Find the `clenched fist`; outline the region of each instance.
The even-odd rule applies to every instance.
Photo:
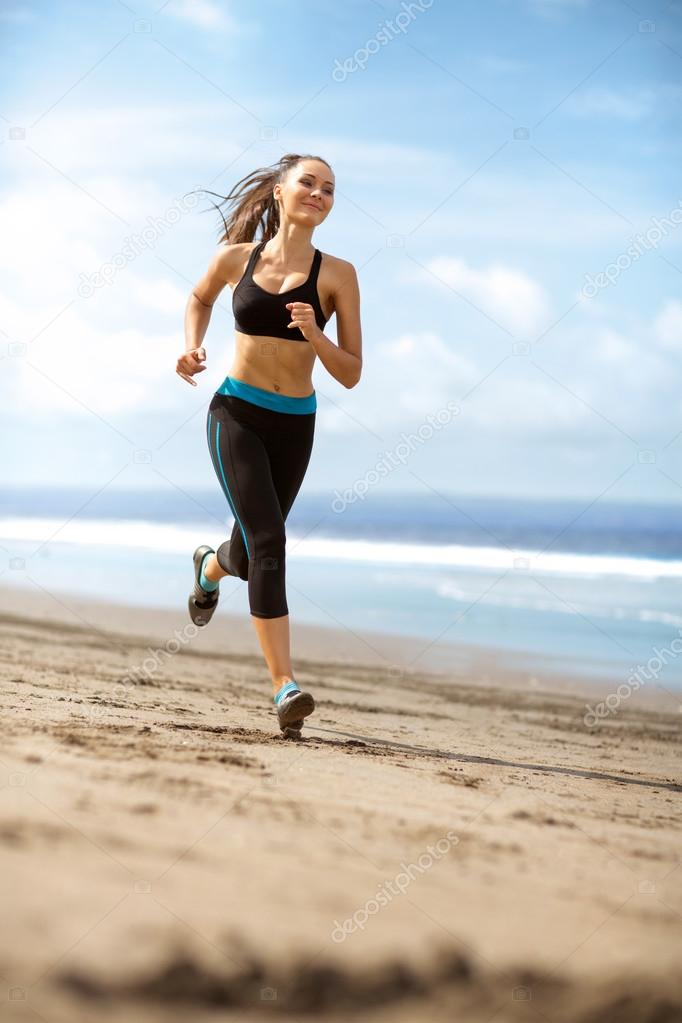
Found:
[[[176,373],[193,386],[197,386],[197,382],[192,379],[192,376],[205,370],[206,353],[203,346],[196,349],[186,352],[178,358],[176,366]]]

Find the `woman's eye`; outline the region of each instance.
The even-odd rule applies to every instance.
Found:
[[[312,182],[308,180],[303,180],[302,178],[301,182],[304,186],[308,187],[312,185]],[[326,188],[325,192],[329,195],[333,195],[333,191]]]

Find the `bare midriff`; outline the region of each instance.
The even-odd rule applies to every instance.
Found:
[[[228,375],[253,386],[286,396],[297,397],[308,397],[313,391],[312,372],[317,356],[314,348],[309,342],[275,337],[249,335],[235,330],[235,351]],[[334,303],[328,291],[328,282],[323,279],[328,271],[324,262],[318,277],[317,290],[326,322],[334,313]]]
[[[313,392],[312,371],[316,357],[315,349],[307,342],[288,341],[283,338],[247,335],[235,330],[235,352],[229,375],[248,384],[273,392],[292,397],[306,397]]]

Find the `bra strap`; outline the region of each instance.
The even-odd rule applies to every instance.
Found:
[[[264,239],[254,247],[250,255],[244,275],[247,279],[252,279],[252,273],[261,250],[265,244],[265,239]]]
[[[321,263],[322,255],[319,249],[316,249],[310,274],[308,283],[313,286],[316,285]]]

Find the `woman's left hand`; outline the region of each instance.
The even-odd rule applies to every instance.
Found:
[[[292,318],[292,322],[286,326],[289,328],[298,327],[305,338],[309,342],[320,336],[321,332],[317,324],[315,317],[315,312],[311,304],[299,302],[286,303],[286,308],[290,310],[290,314]]]

